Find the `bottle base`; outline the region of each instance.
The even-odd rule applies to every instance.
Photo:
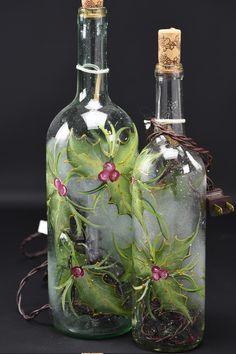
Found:
[[[173,346],[164,344],[163,345],[146,340],[138,340],[134,337],[133,339],[136,345],[143,349],[144,349],[155,352],[170,353],[181,353],[191,351],[195,349],[201,345],[203,340],[203,338],[198,340],[195,342],[191,344],[182,344],[178,346],[177,345]]]
[[[56,329],[66,335],[69,336],[80,339],[88,339],[92,340],[107,339],[120,336],[127,333],[131,331],[131,323],[130,319],[116,316],[114,317],[106,317],[98,319],[95,319],[88,316],[82,316],[72,323],[68,323],[68,320],[62,323],[54,318],[53,324]]]

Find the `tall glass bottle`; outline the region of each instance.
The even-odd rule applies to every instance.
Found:
[[[77,94],[73,102],[59,113],[50,125],[47,137],[47,157],[48,235],[48,259],[49,293],[55,327],[67,334],[84,338],[102,338],[120,335],[130,330],[131,326],[130,279],[129,267],[119,254],[121,248],[130,253],[133,236],[131,209],[130,179],[137,153],[138,140],[136,128],[129,116],[111,101],[108,93],[107,76],[107,12],[101,0],[84,0],[78,15],[78,37],[79,41],[78,82]]]
[[[205,167],[202,160],[198,155],[167,136],[161,135],[146,146],[137,159],[134,170],[132,187],[135,239],[133,250],[134,275],[133,280],[134,295],[133,334],[134,340],[139,344],[155,351],[174,352],[180,352],[194,348],[201,342],[204,330],[204,293],[205,271],[205,220],[206,176]],[[180,48],[181,32],[175,29],[159,30],[159,63],[156,68],[157,91],[156,96],[156,118],[159,123],[179,134],[184,134],[184,124],[182,102],[182,89],[183,71],[180,62]]]

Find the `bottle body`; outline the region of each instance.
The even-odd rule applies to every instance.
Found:
[[[126,333],[131,327],[131,291],[130,272],[119,253],[121,248],[129,250],[133,239],[133,228],[131,214],[130,178],[137,154],[138,140],[136,128],[128,115],[120,108],[111,102],[108,94],[107,81],[106,47],[107,27],[106,12],[105,8],[84,8],[79,10],[78,21],[79,47],[79,65],[77,94],[75,100],[56,117],[49,128],[47,139],[47,195],[49,232],[48,237],[48,266],[49,296],[55,326],[66,334],[83,338],[108,338]]]
[[[111,103],[96,110],[90,110],[81,103],[77,105],[74,103],[57,116],[49,129],[47,145],[47,176],[49,233],[48,237],[49,287],[50,303],[52,307],[55,326],[68,334],[88,338],[102,338],[122,334],[130,330],[130,301],[129,297],[130,281],[125,273],[125,269],[115,247],[128,247],[132,240],[133,234],[131,214],[131,196],[129,192],[130,176],[137,152],[137,134],[136,129],[131,120],[122,110]],[[105,164],[117,173],[111,172],[106,175]],[[104,178],[99,175],[105,169]]]
[[[138,158],[134,170],[133,187],[133,206],[135,234],[135,239],[133,249],[134,275],[133,279],[134,295],[133,328],[133,335],[136,342],[148,348],[156,351],[177,352],[185,351],[194,348],[201,342],[204,331],[205,248],[205,211],[206,189],[206,177],[204,164],[196,154],[168,141],[165,136],[160,136],[157,140],[149,144],[142,152]]]

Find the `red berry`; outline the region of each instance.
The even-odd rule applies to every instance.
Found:
[[[159,267],[155,265],[155,266],[152,267],[152,273],[159,273],[160,272],[160,268]]]
[[[59,178],[55,178],[54,181],[54,185],[58,190],[62,185],[61,180]]]
[[[84,269],[83,271],[82,267],[81,267],[76,266],[72,268],[71,271],[71,275],[75,277],[76,278],[82,278],[84,275]]]
[[[186,343],[188,344],[192,344],[196,339],[194,336],[190,335],[187,340]]]
[[[60,195],[60,196],[65,197],[67,195],[68,191],[66,186],[62,184],[60,188],[59,187],[58,191]]]
[[[169,274],[166,270],[160,270],[160,276],[163,280],[164,279],[168,278]]]
[[[104,169],[105,170],[110,172],[114,171],[116,167],[115,168],[115,164],[110,162],[106,162],[103,167]]]
[[[155,281],[159,281],[160,280],[160,276],[159,273],[154,273],[156,272],[152,273],[152,279]]]
[[[110,181],[113,182],[117,181],[119,179],[120,175],[120,173],[116,170],[115,170],[111,172],[110,175]]]
[[[99,173],[98,178],[101,182],[106,182],[108,181],[110,176],[110,172],[106,170],[103,170],[103,171]]]

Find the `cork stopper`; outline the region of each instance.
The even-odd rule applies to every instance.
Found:
[[[162,71],[175,71],[179,70],[181,66],[181,32],[179,29],[171,28],[169,29],[165,29],[159,30],[158,35],[158,57],[159,63],[158,67],[161,68],[162,66]]]
[[[93,8],[102,8],[103,6],[103,2],[105,1],[101,0],[82,0],[82,7],[86,9]]]

